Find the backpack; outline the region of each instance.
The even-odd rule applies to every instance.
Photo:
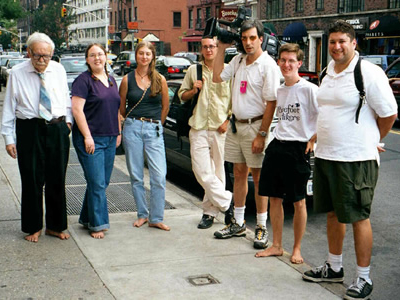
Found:
[[[178,106],[177,112],[177,116],[176,120],[177,124],[177,135],[178,141],[181,136],[185,136],[188,137],[189,135],[190,128],[191,128],[188,123],[190,118],[193,114],[193,111],[197,103],[200,91],[199,90],[191,100],[186,101]],[[197,80],[202,80],[202,64],[197,64],[196,66]]]
[[[361,60],[360,56],[355,67],[354,72],[354,78],[356,87],[359,92],[359,98],[360,98],[358,107],[356,112],[355,121],[358,125],[358,120],[360,111],[363,104],[366,100],[366,96],[363,82],[363,78],[361,70]],[[319,85],[321,85],[322,81],[325,76],[327,72],[326,69],[328,68],[326,67],[321,71],[319,81]]]

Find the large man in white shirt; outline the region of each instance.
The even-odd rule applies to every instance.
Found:
[[[71,124],[73,120],[69,95],[66,73],[62,65],[51,60],[54,49],[54,44],[48,36],[42,33],[35,32],[28,38],[27,45],[30,59],[14,67],[10,73],[3,108],[2,125],[1,132],[5,140],[7,153],[13,158],[17,158],[21,177],[22,192],[21,207],[21,215],[22,231],[28,234],[25,239],[32,242],[38,242],[43,226],[43,187],[45,187],[46,221],[46,234],[57,237],[63,240],[69,238],[68,234],[62,231],[67,230],[67,220],[65,186],[66,167],[68,163],[70,143],[69,136]],[[39,108],[42,98],[50,99],[50,109],[43,111],[43,105]],[[45,90],[41,88],[45,85]]]
[[[191,128],[189,133],[192,168],[198,182],[203,188],[205,192],[203,200],[203,216],[197,228],[204,229],[211,227],[215,218],[220,211],[225,213],[225,222],[229,223],[231,219],[231,211],[230,206],[232,198],[232,193],[225,188],[224,149],[227,128],[229,121],[230,101],[231,103],[230,81],[219,83],[212,82],[214,60],[218,50],[217,41],[212,37],[203,37],[201,42],[202,66],[202,80],[197,80],[197,65],[192,65],[186,74],[179,92],[179,96],[183,101],[187,101],[191,99],[199,92],[198,101],[192,116],[189,121]]]
[[[243,22],[240,30],[243,49],[243,54],[237,55],[225,68],[223,63],[225,50],[230,44],[220,43],[214,66],[213,81],[218,83],[223,81],[232,80],[232,110],[234,118],[234,122],[237,132],[232,132],[232,125],[228,131],[225,146],[225,160],[234,163],[234,218],[230,225],[214,233],[216,238],[229,238],[235,236],[246,236],[246,225],[244,219],[246,197],[248,190],[248,176],[250,167],[254,183],[257,214],[257,225],[255,230],[254,247],[260,249],[267,247],[268,235],[266,227],[268,198],[258,195],[259,180],[269,128],[273,118],[276,104],[276,93],[280,80],[279,69],[274,59],[262,50],[262,46],[264,30],[262,23],[256,19]]]
[[[319,113],[317,125],[317,143],[314,176],[314,209],[318,212],[327,212],[327,233],[329,250],[328,261],[322,266],[304,273],[302,279],[315,282],[343,282],[342,251],[346,228],[346,223],[352,223],[357,264],[357,278],[347,290],[344,299],[368,299],[374,287],[369,275],[372,247],[372,231],[369,217],[374,191],[378,176],[379,152],[384,150],[378,144],[389,132],[397,116],[397,105],[385,74],[381,68],[367,61],[360,62],[366,99],[360,101],[360,94],[355,84],[354,71],[360,55],[355,51],[356,45],[355,32],[352,26],[344,21],[336,21],[329,31],[328,46],[332,59],[317,94]],[[361,103],[361,108],[358,113],[358,108]]]

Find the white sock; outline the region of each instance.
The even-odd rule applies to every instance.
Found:
[[[242,226],[244,223],[245,205],[244,207],[234,207],[234,217],[236,221],[236,223],[240,226]]]
[[[266,224],[268,217],[268,212],[264,212],[266,213],[257,213],[256,220],[257,218],[257,225],[266,226]]]
[[[366,267],[363,267],[357,266],[357,277],[363,278],[364,279],[370,284],[372,284],[372,282],[369,276],[370,270],[370,266]]]
[[[342,254],[340,255],[336,255],[329,253],[328,260],[328,262],[333,270],[333,271],[338,272],[339,272],[342,267]]]

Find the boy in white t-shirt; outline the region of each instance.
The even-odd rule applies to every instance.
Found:
[[[294,231],[294,243],[291,262],[297,264],[304,263],[301,254],[301,241],[305,231],[307,219],[306,200],[306,185],[310,175],[311,169],[309,161],[310,153],[313,149],[316,138],[316,130],[318,111],[316,96],[318,87],[299,76],[298,71],[303,61],[304,54],[297,44],[285,44],[280,48],[278,64],[286,81],[279,88],[277,92],[277,107],[276,114],[279,122],[273,132],[274,138],[266,150],[261,172],[259,194],[270,197],[270,216],[273,233],[273,246],[257,253],[255,257],[278,256],[283,256],[282,237],[284,214],[282,204],[284,199],[293,203],[294,209],[293,227]]]

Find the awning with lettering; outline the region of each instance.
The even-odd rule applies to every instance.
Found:
[[[400,22],[398,18],[394,16],[388,15],[384,16],[383,16],[372,22],[367,30],[365,35],[366,39],[389,38],[399,38],[400,36]]]
[[[296,22],[289,24],[284,30],[282,39],[287,42],[294,42],[303,41],[303,37],[307,36],[307,31],[304,24],[300,22]]]
[[[202,36],[201,35],[197,35],[195,36],[186,36],[182,37],[182,41],[185,42],[200,42],[202,38]]]

